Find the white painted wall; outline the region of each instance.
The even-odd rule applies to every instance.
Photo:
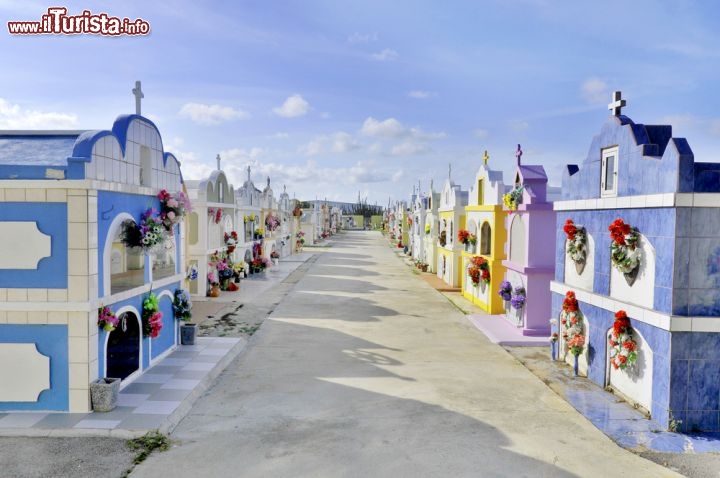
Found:
[[[586,263],[583,272],[579,275],[576,269],[575,264],[567,253],[568,240],[565,241],[565,271],[564,275],[566,284],[572,287],[584,289],[589,291],[593,291],[595,256],[594,252],[595,248],[595,242],[593,237],[587,233],[587,248]]]
[[[622,273],[618,271],[615,267],[611,266],[610,289],[610,297],[616,299],[652,309],[654,305],[655,265],[655,249],[647,239],[641,235],[639,242],[639,246],[641,251],[640,268],[638,275],[635,282],[632,287],[628,285]]]
[[[637,329],[633,329],[633,337],[636,342],[638,351],[637,361],[633,367],[629,367],[624,370],[615,370],[610,364],[609,353],[606,359],[609,381],[610,385],[629,399],[639,404],[649,411],[651,408],[652,397],[653,361],[653,353],[649,346]],[[610,328],[605,335],[609,340],[610,334]]]

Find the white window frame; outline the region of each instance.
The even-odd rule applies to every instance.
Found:
[[[618,184],[618,167],[619,159],[618,155],[619,149],[617,146],[608,148],[603,149],[601,153],[601,168],[600,187],[601,197],[613,197],[617,196]],[[613,177],[613,187],[609,189],[606,187],[605,178],[607,177],[608,157],[614,157],[613,166],[613,170],[611,173]]]

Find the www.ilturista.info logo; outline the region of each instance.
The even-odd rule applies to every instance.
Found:
[[[23,21],[7,22],[9,34],[17,35],[66,34],[72,35],[77,34],[92,34],[113,36],[126,35],[147,35],[150,31],[150,24],[140,18],[132,21],[127,18],[110,17],[106,13],[94,14],[85,9],[80,15],[67,15],[67,7],[52,7],[47,9],[47,14],[42,15],[41,21]]]

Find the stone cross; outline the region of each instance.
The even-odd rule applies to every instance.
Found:
[[[133,88],[132,93],[133,93],[135,97],[136,113],[137,115],[141,115],[141,99],[145,97],[141,89],[141,81],[136,81],[135,84],[135,88]]]
[[[420,179],[419,181],[418,179],[418,196],[420,195],[421,183]]]
[[[217,170],[221,170],[221,158],[219,154],[218,153],[216,157],[217,165]]]
[[[617,116],[621,115],[621,108],[626,106],[626,100],[622,99],[621,95],[621,91],[614,91],[612,98],[613,101],[607,106],[613,116]]]
[[[520,166],[521,164],[521,158],[523,154],[520,143],[519,145],[518,143],[517,148],[515,155],[517,160],[517,166]]]
[[[247,181],[250,182],[251,170],[250,164],[249,166],[248,164],[247,171],[247,179],[248,177]]]
[[[487,165],[488,164],[489,156],[488,152],[489,151],[485,150],[483,156],[483,160],[485,165]]]
[[[267,180],[267,186],[269,189],[270,185],[270,179],[268,175]]]
[[[451,172],[452,166],[450,162],[448,165],[448,179],[451,180]]]

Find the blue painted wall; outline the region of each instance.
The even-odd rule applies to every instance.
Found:
[[[51,256],[40,260],[37,269],[0,269],[0,288],[52,288],[63,289],[68,287],[68,216],[66,203],[4,202],[0,208],[0,221],[35,221],[39,230],[43,233],[51,236]]]
[[[32,410],[69,411],[69,389],[68,330],[66,325],[22,325],[0,324],[0,341],[4,343],[34,343],[41,354],[50,357],[50,389],[43,391],[37,402],[0,402],[0,410]]]

